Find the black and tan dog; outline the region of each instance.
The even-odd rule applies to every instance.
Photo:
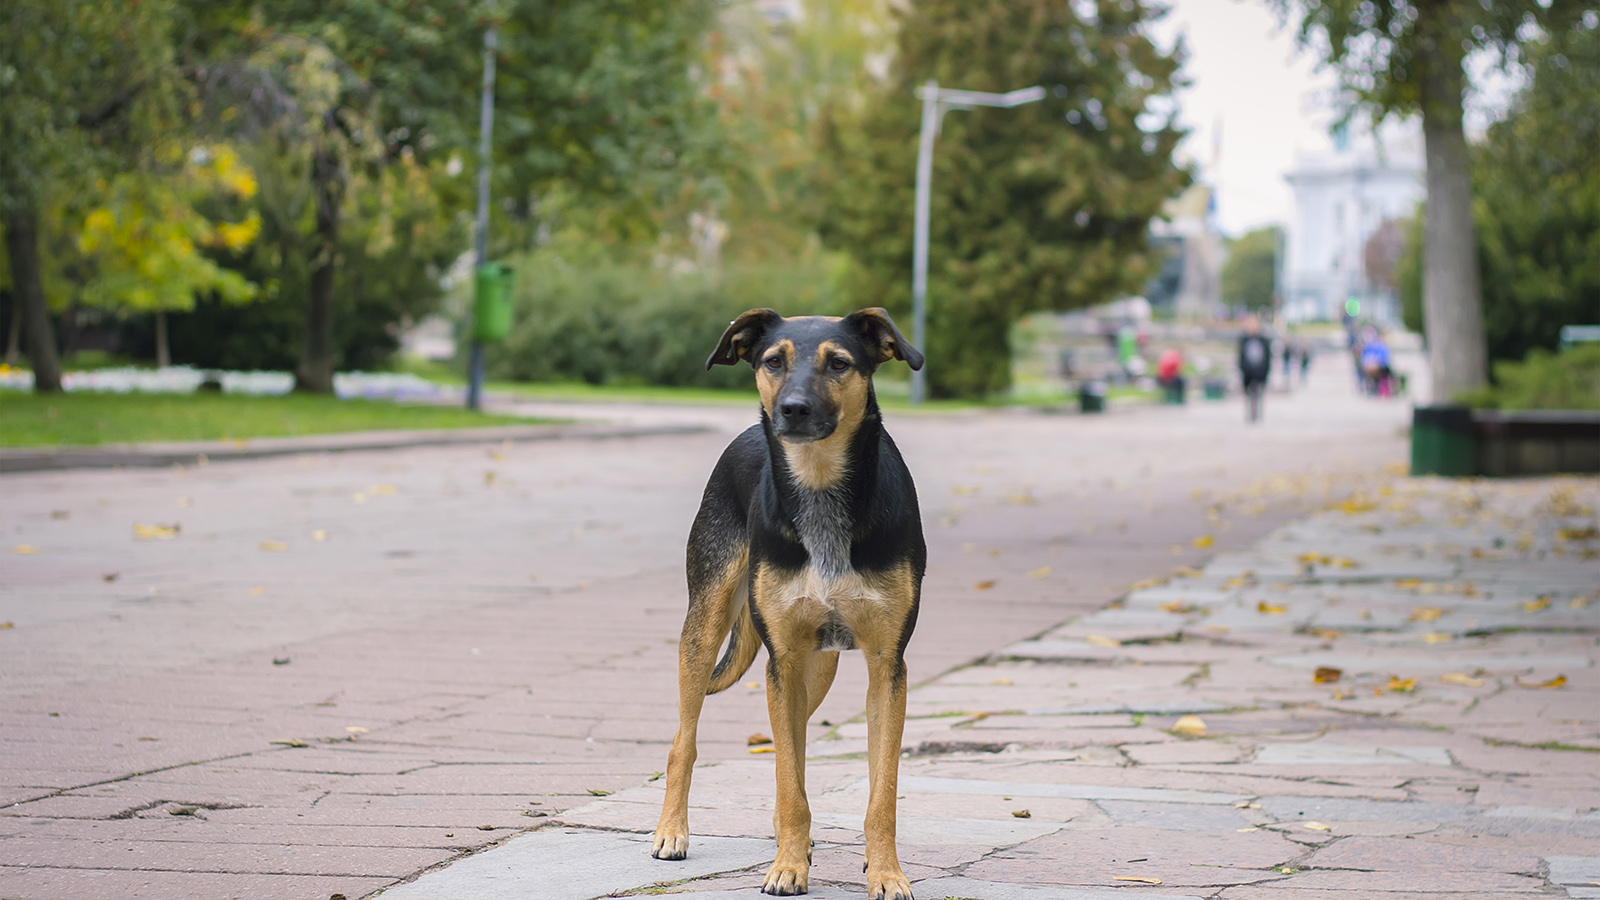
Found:
[[[911,888],[899,865],[895,841],[897,776],[908,686],[904,652],[916,621],[926,553],[914,484],[897,448],[883,427],[871,379],[879,364],[897,358],[920,370],[923,355],[907,343],[883,309],[866,309],[844,317],[785,318],[770,309],[746,311],[730,324],[706,366],[747,361],[755,370],[761,401],[761,421],[737,437],[723,453],[709,480],[690,534],[686,558],[690,603],[679,646],[679,726],[669,755],[664,807],[654,837],[654,857],[682,860],[688,849],[687,802],[696,749],[697,724],[705,697],[737,683],[763,643],[768,651],[767,698],[775,748],[777,857],[761,889],[769,895],[806,894],[811,852],[811,817],[804,782],[806,724],[833,682],[841,650],[862,649],[869,673],[867,705],[870,796],[864,824],[868,894],[874,900],[912,900]]]

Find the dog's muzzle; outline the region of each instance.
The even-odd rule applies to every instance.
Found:
[[[827,439],[837,428],[837,419],[835,415],[825,413],[807,398],[794,397],[780,400],[776,405],[774,420],[774,432],[780,439],[790,443],[806,443]]]

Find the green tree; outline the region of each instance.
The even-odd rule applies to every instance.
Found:
[[[41,212],[90,187],[98,173],[142,143],[169,113],[178,88],[169,39],[170,6],[163,0],[129,3],[100,0],[11,0],[0,7],[0,224],[3,228],[13,293],[23,312],[27,346],[38,392],[60,391],[60,365],[46,297],[40,252]]]
[[[1281,230],[1275,227],[1255,229],[1228,242],[1226,259],[1222,273],[1222,296],[1224,303],[1243,307],[1254,312],[1266,312],[1272,310],[1276,286],[1276,271],[1278,247],[1281,240]]]
[[[1514,102],[1505,118],[1491,127],[1473,159],[1474,206],[1484,297],[1483,317],[1490,359],[1520,361],[1534,349],[1555,350],[1561,325],[1600,322],[1600,167],[1596,163],[1600,137],[1600,14],[1591,13],[1572,27],[1557,30],[1527,52],[1534,77]],[[1409,326],[1426,325],[1416,273],[1423,267],[1424,248],[1414,233],[1402,262],[1402,296]]]
[[[910,311],[914,180],[920,108],[912,90],[932,77],[945,87],[996,92],[1043,84],[1048,98],[1016,109],[955,112],[946,118],[935,150],[930,243],[928,366],[930,388],[936,396],[980,396],[1010,385],[1010,324],[1026,312],[1081,307],[1136,290],[1149,278],[1147,226],[1166,200],[1189,184],[1189,173],[1174,164],[1171,153],[1183,134],[1168,112],[1181,54],[1163,52],[1149,39],[1148,26],[1160,12],[1139,2],[1074,3],[1067,0],[1033,0],[1005,4],[931,0],[908,7],[901,17],[892,76],[858,112],[830,107],[821,128],[826,153],[815,182],[825,198],[820,228],[827,244],[850,252],[858,264],[854,290],[859,302],[881,304],[902,317]]]
[[[1425,143],[1427,192],[1424,225],[1426,248],[1422,277],[1433,391],[1441,399],[1485,385],[1488,371],[1468,147],[1463,126],[1463,101],[1467,83],[1463,65],[1469,50],[1492,49],[1515,59],[1524,40],[1540,32],[1566,27],[1586,6],[1574,0],[1506,0],[1490,3],[1473,0],[1269,0],[1286,19],[1293,8],[1300,11],[1302,40],[1319,45],[1328,62],[1338,70],[1351,95],[1378,119],[1393,114],[1421,113]]]

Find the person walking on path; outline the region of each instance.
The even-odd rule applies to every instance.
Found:
[[[1271,346],[1266,337],[1262,335],[1259,319],[1249,314],[1242,322],[1244,331],[1239,344],[1238,365],[1247,405],[1247,421],[1256,422],[1261,419],[1263,395],[1270,373],[1272,362]]]
[[[1309,339],[1301,339],[1298,348],[1300,379],[1302,386],[1308,384],[1309,372],[1313,350]]]

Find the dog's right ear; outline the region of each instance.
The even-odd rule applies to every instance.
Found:
[[[722,336],[716,349],[706,361],[706,367],[708,371],[715,365],[732,365],[742,360],[751,361],[753,366],[752,354],[759,345],[764,334],[782,321],[782,317],[774,310],[763,308],[748,310],[732,321]]]

